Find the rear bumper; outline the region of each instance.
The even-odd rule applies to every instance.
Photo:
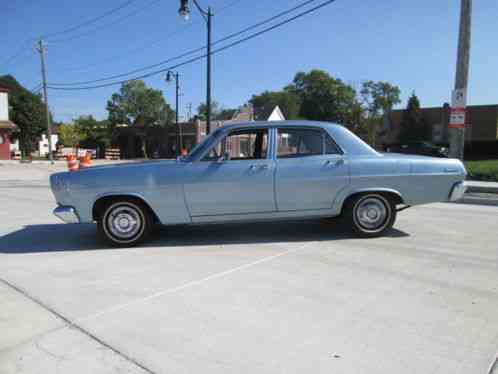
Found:
[[[69,206],[58,206],[58,207],[54,209],[53,214],[66,223],[80,223],[80,219],[76,211],[73,207]]]
[[[457,182],[453,187],[449,196],[449,201],[456,201],[461,199],[464,195],[467,188],[467,187],[464,181],[460,181],[462,182]]]

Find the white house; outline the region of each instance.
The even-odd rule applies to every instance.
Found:
[[[42,138],[39,142],[39,146],[38,148],[40,157],[44,157],[48,155],[49,145],[48,138],[46,134],[42,134]],[[52,151],[56,151],[56,146],[58,142],[58,135],[56,134],[52,134],[51,136],[52,144],[52,148],[51,146]]]
[[[285,121],[286,119],[278,105],[277,105],[267,119],[267,121]]]
[[[20,151],[19,140],[20,139],[16,139],[16,140],[11,141],[10,147],[10,151],[13,152],[18,152]]]

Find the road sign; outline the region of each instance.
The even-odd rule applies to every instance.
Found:
[[[452,103],[451,107],[454,108],[465,108],[466,106],[466,97],[467,97],[466,93],[466,89],[457,89],[452,92]]]
[[[466,111],[465,108],[451,108],[450,115],[449,129],[450,128],[464,128],[465,126]]]

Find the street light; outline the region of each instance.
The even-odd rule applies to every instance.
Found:
[[[207,136],[210,132],[211,124],[211,43],[211,20],[213,15],[210,7],[207,8],[207,11],[201,8],[197,0],[192,0],[195,6],[198,10],[206,22],[207,26],[207,66],[206,109],[206,132]],[[180,0],[180,4],[179,13],[185,20],[189,20],[190,10],[188,4],[189,0]]]
[[[169,83],[174,79],[175,79],[176,87],[176,93],[175,116],[175,121],[177,128],[177,156],[181,155],[181,151],[183,146],[182,135],[182,130],[179,121],[179,74],[178,72],[168,71],[166,75],[166,82]]]

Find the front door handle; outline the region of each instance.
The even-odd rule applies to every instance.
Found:
[[[324,162],[324,166],[331,166],[335,167],[344,164],[344,160],[343,159],[339,159],[337,160],[327,160]]]

